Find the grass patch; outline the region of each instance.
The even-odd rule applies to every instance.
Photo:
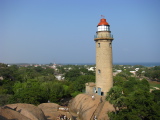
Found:
[[[149,82],[151,88],[156,87],[160,88],[160,83],[154,82]]]

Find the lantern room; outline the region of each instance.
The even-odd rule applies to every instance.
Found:
[[[106,20],[107,19],[102,18],[97,26],[99,32],[100,31],[110,31],[110,26]]]

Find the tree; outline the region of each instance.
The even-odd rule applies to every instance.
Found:
[[[129,77],[133,74],[131,73],[127,70],[125,70],[122,72],[117,74],[117,76],[120,76],[127,80],[128,78]]]
[[[52,102],[59,103],[59,102],[63,97],[65,93],[65,90],[63,86],[61,86],[63,85],[57,82],[55,83],[53,83],[49,85],[50,92],[49,96],[49,100]]]
[[[9,98],[10,100],[11,95],[7,94],[0,94],[0,106],[4,106],[4,105],[8,104]]]
[[[142,75],[142,69],[138,69],[140,70],[136,71],[136,75],[139,77],[143,76]]]
[[[114,77],[113,80],[113,85],[116,86],[123,86],[124,83],[126,79],[121,76],[118,75]]]
[[[75,69],[68,71],[65,75],[65,79],[71,81],[75,81],[77,77],[81,75],[79,69]]]
[[[28,81],[24,83],[18,82],[17,81],[13,87],[14,93],[14,94],[10,100],[11,103],[15,103],[19,102],[24,103],[37,104],[35,105],[45,102],[47,102],[47,98],[44,91],[39,87],[40,85],[40,84],[37,80],[33,79],[32,79],[28,80]]]
[[[145,71],[144,77],[145,76],[152,80],[160,81],[160,66],[156,66],[151,68],[146,68]]]
[[[123,93],[123,88],[118,86],[114,86],[114,88],[113,86],[107,94],[106,100],[110,102],[112,105],[113,103],[113,107],[115,108],[115,111],[116,115],[118,111],[125,107],[124,102],[126,98],[125,97]]]
[[[154,98],[154,101],[158,104],[160,105],[160,90],[154,90],[153,89],[152,94]]]
[[[108,113],[110,119],[117,120],[156,120],[160,119],[160,106],[156,103],[158,102],[159,104],[159,97],[156,97],[160,92],[156,92],[150,93],[149,89],[149,85],[147,81],[145,79],[141,80],[136,79],[138,78],[131,77],[127,79],[129,80],[125,80],[123,84],[120,86],[117,85],[110,89],[110,90],[107,95],[106,100],[108,100],[114,106],[115,110],[115,112],[112,112]]]
[[[81,92],[84,91],[85,87],[85,83],[90,82],[95,82],[95,77],[91,75],[82,75],[78,77],[77,77],[75,81],[73,82],[74,86],[74,90],[77,91]]]

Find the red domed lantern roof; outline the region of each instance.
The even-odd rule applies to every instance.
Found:
[[[102,18],[99,23],[98,26],[103,25],[109,25],[107,21],[106,23],[106,19]]]

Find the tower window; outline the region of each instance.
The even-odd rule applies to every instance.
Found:
[[[112,43],[109,43],[109,47],[112,47]]]
[[[98,71],[98,74],[102,73],[101,72],[100,68]]]
[[[98,47],[100,47],[100,43],[98,43]]]

